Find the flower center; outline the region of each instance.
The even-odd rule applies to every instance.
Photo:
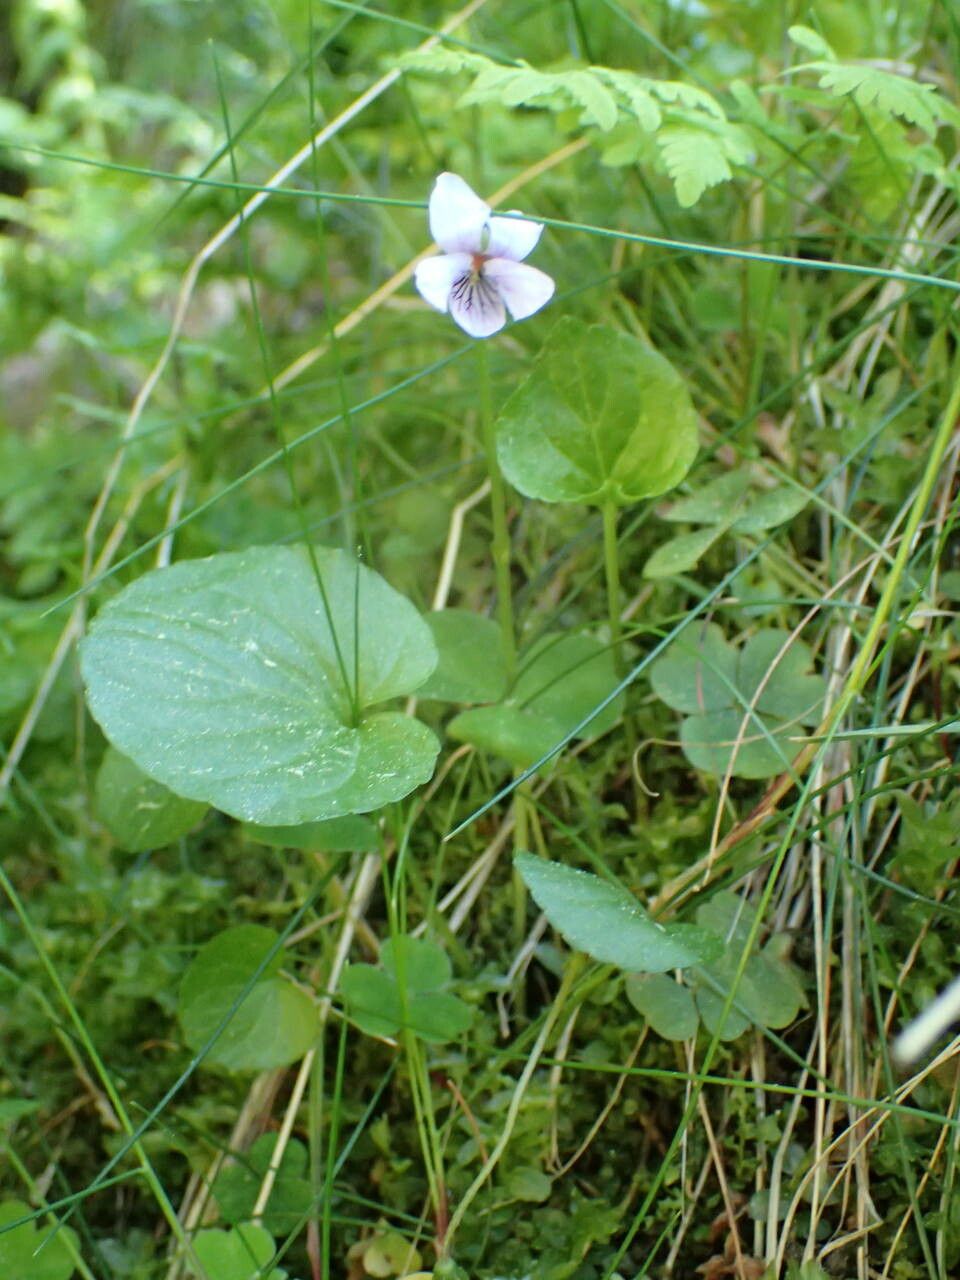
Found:
[[[482,312],[496,306],[498,301],[498,292],[493,283],[484,276],[483,267],[487,260],[484,254],[474,252],[471,256],[471,268],[454,281],[451,290],[451,297],[457,301],[466,312],[475,309]]]

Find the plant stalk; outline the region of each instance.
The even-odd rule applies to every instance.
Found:
[[[610,638],[616,671],[619,677],[624,674],[621,619],[621,588],[619,570],[617,535],[617,506],[611,499],[607,499],[602,506],[604,559]]]
[[[485,340],[477,340],[481,431],[491,489],[491,509],[493,536],[492,550],[496,583],[497,613],[501,631],[501,639],[508,675],[511,681],[515,673],[517,657],[511,581],[511,545],[508,529],[505,484],[498,464],[495,439],[488,348]]]

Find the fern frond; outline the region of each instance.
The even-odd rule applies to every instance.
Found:
[[[797,67],[795,71],[808,70],[819,73],[819,86],[836,97],[849,97],[863,109],[873,109],[889,117],[896,116],[916,125],[930,137],[935,135],[939,123],[951,119],[950,105],[932,85],[922,84],[903,76],[873,67],[820,60]]]
[[[403,56],[398,63],[404,70],[444,75],[468,74],[473,79],[460,100],[462,106],[493,102],[509,108],[535,106],[556,112],[574,111],[581,124],[608,135],[618,131],[604,152],[607,163],[625,162],[614,157],[636,157],[643,151],[643,136],[654,137],[659,158],[673,182],[679,204],[691,206],[707,188],[732,177],[731,164],[744,161],[749,153],[742,130],[730,123],[718,101],[702,88],[677,81],[655,81],[624,70],[597,66],[543,72],[522,61],[509,66],[470,52],[442,48]],[[631,129],[637,135],[635,144],[629,139]]]
[[[749,150],[738,134],[707,130],[682,124],[664,126],[659,132],[656,140],[664,166],[674,185],[678,202],[684,207],[689,207],[696,203],[707,189],[732,178],[731,163],[744,163],[749,157]]]
[[[627,109],[646,132],[655,132],[662,124],[662,113],[650,89],[648,81],[632,73],[603,67],[590,68],[594,74],[613,88],[625,104]]]
[[[726,116],[721,106],[711,94],[701,88],[678,81],[660,81],[652,80],[647,82],[651,91],[664,103],[673,104],[691,111],[703,113],[718,121],[726,121]]]

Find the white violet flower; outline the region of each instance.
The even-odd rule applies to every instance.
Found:
[[[505,308],[516,321],[526,318],[542,308],[554,294],[555,283],[547,274],[522,262],[538,243],[544,225],[528,219],[493,216],[490,207],[478,197],[461,177],[445,171],[437,177],[429,202],[429,222],[431,234],[444,253],[420,261],[415,270],[415,285],[425,300],[440,311],[449,313],[459,326],[473,337],[485,338],[499,331],[506,322]]]

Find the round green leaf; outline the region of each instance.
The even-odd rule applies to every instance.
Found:
[[[664,1039],[677,1041],[686,1040],[695,1035],[699,1024],[699,1016],[691,991],[665,974],[627,974],[625,987],[627,996],[634,1008],[645,1017],[653,1030]]]
[[[133,761],[112,747],[108,747],[98,772],[95,788],[97,811],[100,818],[121,847],[131,853],[164,847],[191,830],[200,822],[207,810],[207,804],[180,797],[142,772]]]
[[[365,1034],[392,1038],[399,1030],[403,1020],[402,1006],[396,980],[381,969],[367,964],[350,964],[343,971],[340,981],[340,990],[347,1004],[350,1017]]]
[[[278,935],[266,927],[247,924],[225,930],[204,946],[189,966],[182,980],[179,998],[179,1015],[186,1042],[194,1052],[204,1048],[229,1015],[229,1019],[207,1054],[209,1060],[234,1070],[264,1070],[286,1065],[300,1058],[312,1046],[317,1030],[316,1009],[310,997],[279,974],[283,949],[277,951],[258,974],[258,970],[276,946]]]
[[[711,1036],[720,1033],[720,1039],[724,1041],[732,1041],[744,1033],[750,1027],[750,1020],[737,1008],[732,1006],[727,1012],[726,1017],[722,1017],[727,998],[704,986],[698,986],[695,995],[695,1003],[706,1030]]]
[[[647,915],[633,896],[618,885],[594,875],[520,852],[515,858],[516,865],[531,894],[550,922],[571,945],[599,961],[612,964],[631,972],[658,972],[705,963],[722,953],[722,942],[717,936],[696,925],[661,926]]]
[[[697,986],[696,1000],[705,1024],[711,1033],[716,1031],[727,993],[737,984],[733,1006],[723,1029],[723,1039],[735,1039],[752,1023],[762,1027],[782,1028],[794,1022],[804,1001],[803,990],[786,956],[788,944],[785,938],[775,935],[762,950],[753,949],[738,977],[741,962],[755,926],[757,913],[752,904],[729,891],[720,890],[699,906],[696,913],[698,922],[715,931],[726,940],[724,955],[692,976]]]
[[[470,1028],[473,1018],[472,1008],[450,992],[431,992],[416,995],[409,1002],[409,1024],[414,1033],[429,1043],[443,1044],[458,1038]]]
[[[345,852],[375,852],[381,845],[376,825],[369,819],[356,814],[324,821],[306,823],[295,826],[272,826],[248,823],[243,825],[243,833],[252,841],[272,847],[336,853]]]
[[[500,628],[493,620],[462,609],[448,609],[427,614],[425,620],[432,632],[439,656],[437,666],[418,691],[418,697],[463,703],[490,702],[502,697],[506,690],[507,668],[503,653]]]
[[[293,825],[372,809],[403,796],[431,775],[439,746],[433,734],[417,722],[392,714],[365,716],[355,725],[337,651],[346,669],[348,686],[357,689],[360,709],[415,690],[437,662],[431,632],[413,606],[374,573],[338,550],[315,549],[324,589],[320,594],[308,553],[295,547],[256,548],[157,570],[140,578],[101,610],[81,651],[90,709],[111,742],[150,776],[185,797],[206,802],[244,820],[271,825]]]
[[[534,1203],[543,1203],[549,1199],[552,1187],[551,1179],[541,1170],[534,1167],[522,1166],[510,1170],[505,1179],[505,1188],[507,1195],[514,1199]]]
[[[748,945],[757,919],[757,911],[750,901],[729,890],[721,889],[699,904],[695,912],[697,922],[723,938],[728,951],[735,953],[737,960]]]
[[[73,1258],[78,1243],[76,1233],[69,1227],[60,1226],[54,1235],[54,1228],[48,1225],[45,1216],[9,1229],[9,1224],[31,1216],[33,1212],[29,1205],[17,1200],[8,1200],[0,1204],[0,1275],[5,1280],[69,1280],[76,1270]]]
[[[469,743],[478,749],[500,757],[519,769],[526,768],[550,752],[562,735],[552,722],[508,704],[471,708],[454,717],[447,726],[447,731],[454,740]]]
[[[614,690],[618,682],[610,649],[588,634],[546,635],[522,656],[518,678],[505,701],[495,706],[469,709],[453,719],[446,729],[450,736],[504,758],[516,767],[525,768],[542,758],[576,727]],[[581,736],[594,736],[608,731],[621,716],[624,700],[621,693],[586,725]]]
[[[754,1021],[761,1026],[777,1029],[789,1026],[797,1017],[804,999],[802,990],[789,964],[784,961],[769,946],[750,958],[743,979],[740,1000]]]
[[[509,702],[552,723],[559,736],[568,732],[593,711],[616,687],[618,680],[611,648],[589,634],[583,633],[547,634],[521,656],[519,674],[508,698]],[[620,694],[588,723],[583,735],[592,737],[608,731],[617,723],[624,705],[624,696]]]
[[[508,399],[496,424],[499,461],[506,477],[522,494],[547,501],[627,504],[668,491],[685,476],[697,452],[697,417],[682,377],[665,358],[647,344],[623,332],[566,317],[553,329],[529,376]]]

